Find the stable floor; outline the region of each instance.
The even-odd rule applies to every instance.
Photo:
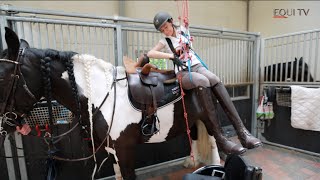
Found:
[[[255,149],[249,150],[243,155],[244,159],[251,165],[258,166],[262,168],[263,176],[262,180],[320,180],[320,158],[313,156],[304,154],[291,150],[289,150],[269,145],[262,145],[264,146]],[[165,168],[138,175],[138,180],[177,180],[181,179],[187,173],[193,172],[197,168],[184,168],[181,163],[173,166],[168,166]],[[222,164],[225,163],[221,159]],[[231,139],[234,141],[234,138]]]

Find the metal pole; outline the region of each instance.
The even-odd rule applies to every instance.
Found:
[[[119,24],[117,24],[115,30],[115,44],[116,42],[115,51],[115,64],[116,66],[121,65],[123,64],[123,60],[121,59],[123,59],[122,55],[123,57],[122,46],[122,32],[121,25]]]
[[[254,80],[252,95],[252,112],[251,129],[251,133],[256,136],[258,135],[256,130],[257,126],[256,115],[256,110],[258,106],[259,88],[259,76],[260,54],[261,37],[259,36],[257,36],[253,47],[253,61],[252,61],[254,69],[253,70],[253,82]]]
[[[17,155],[22,157],[18,157],[19,168],[20,172],[21,180],[28,180],[27,171],[24,155],[24,150],[22,149],[17,149]],[[23,148],[22,137],[22,135],[18,135],[18,133],[14,133],[16,142],[16,146],[19,147]]]
[[[15,180],[17,179],[16,175],[15,170],[13,159],[14,158],[6,158],[6,162],[7,166],[8,176],[10,180]],[[5,142],[4,140],[4,144],[5,156],[9,157],[13,156],[12,150],[11,147],[11,143],[8,138],[10,136],[7,136]]]
[[[1,42],[0,46],[1,44],[0,48],[2,49],[6,49],[7,47],[7,45],[5,39],[5,27],[9,27],[8,26],[7,20],[5,16],[0,16],[0,26],[1,30],[0,28],[1,34]]]

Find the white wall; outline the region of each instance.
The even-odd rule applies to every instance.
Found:
[[[254,32],[260,32],[263,37],[267,37],[271,36],[278,35],[300,31],[315,29],[320,29],[320,22],[319,24],[320,16],[320,1],[250,1],[249,16],[249,31]],[[287,18],[280,19],[278,18],[273,18],[274,9],[288,9],[291,13],[291,9],[295,9],[295,16],[290,16]],[[299,17],[299,11],[296,9],[310,9],[306,17],[303,13]]]
[[[106,1],[1,1],[4,3],[19,7],[25,7],[37,9],[43,9],[82,13],[111,16],[120,14],[127,17],[151,20],[157,12],[162,10],[170,13],[177,22],[178,12],[178,5],[176,1],[125,1],[121,3],[118,1],[111,1]],[[190,23],[193,25],[215,26],[242,30],[246,30],[246,1],[189,1],[189,13]],[[181,3],[179,3],[180,7]]]
[[[189,19],[191,25],[200,25],[216,27],[222,27],[235,29],[242,30],[246,30],[246,1],[189,1]],[[125,6],[125,16],[136,18],[148,19],[152,20],[155,14],[160,11],[166,11],[172,15],[175,21],[178,21],[178,6],[181,12],[182,10],[181,3],[178,4],[176,1],[126,1]]]
[[[313,29],[320,28],[320,23],[318,23],[320,18],[320,2],[316,1],[257,1],[251,0],[249,4],[249,31],[254,32],[260,32],[263,37],[267,37],[287,33]],[[151,20],[156,13],[161,10],[166,11],[173,15],[174,18],[177,22],[178,13],[177,11],[178,7],[176,1],[125,1],[121,3],[117,1],[1,1],[5,3],[20,7],[25,7],[39,9],[46,9],[70,12],[76,12],[110,16],[119,15],[119,9],[122,9],[124,16]],[[189,15],[191,25],[199,25],[230,28],[240,30],[246,30],[247,22],[247,8],[246,10],[247,2],[245,1],[189,1]],[[274,9],[296,9],[296,15],[285,19],[281,19],[273,18]],[[298,13],[297,9],[310,9],[308,15],[309,16],[298,16]]]
[[[3,0],[5,1],[1,1],[1,3],[8,4],[19,7],[38,9],[52,10],[70,12],[82,13],[99,15],[112,16],[118,14],[119,5],[118,1],[64,1],[9,1]]]

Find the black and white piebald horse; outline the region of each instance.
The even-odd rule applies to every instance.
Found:
[[[136,110],[131,104],[128,95],[128,83],[126,78],[126,73],[124,67],[115,67],[111,64],[106,62],[91,55],[78,54],[74,52],[66,52],[49,49],[40,49],[30,48],[27,42],[19,39],[15,32],[6,27],[5,35],[8,49],[3,52],[0,58],[0,100],[1,132],[0,139],[4,140],[5,135],[15,130],[15,126],[18,125],[16,119],[23,116],[32,110],[34,104],[47,94],[52,94],[52,99],[56,100],[74,113],[78,111],[84,124],[90,124],[91,120],[92,133],[95,145],[100,145],[103,141],[107,151],[112,152],[115,156],[121,172],[115,172],[118,178],[121,174],[124,179],[135,179],[134,164],[134,149],[136,144],[143,143],[153,143],[166,141],[182,133],[186,133],[186,127],[183,108],[181,100],[167,105],[157,110],[157,114],[160,121],[160,132],[149,137],[143,136],[141,129],[141,112]],[[186,110],[188,114],[189,127],[194,127],[198,125],[198,134],[205,133],[208,131],[210,144],[204,141],[203,145],[210,146],[210,152],[207,158],[202,158],[208,161],[212,164],[221,164],[212,130],[211,123],[201,109],[196,97],[196,91],[191,90],[186,92],[185,101]],[[201,148],[196,149],[201,139],[192,141],[192,148],[196,162],[201,159],[199,155]],[[102,103],[107,94],[109,94],[104,103]],[[106,135],[108,135],[108,140],[104,142]],[[47,78],[44,78],[43,74],[47,74]],[[189,158],[188,163],[193,163]]]

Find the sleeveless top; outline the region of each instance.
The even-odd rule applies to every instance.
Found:
[[[166,53],[173,53],[170,48],[165,38],[169,38],[171,41],[174,48],[175,49],[180,49],[180,37],[183,42],[188,42],[188,40],[185,36],[181,35],[181,32],[185,33],[185,28],[181,26],[182,27],[176,28],[176,35],[177,37],[170,36],[166,36],[158,41],[166,46],[164,48]],[[200,63],[199,59],[197,57],[191,49],[189,52],[189,54],[191,57],[191,66],[193,66]],[[190,42],[189,45],[192,49],[192,42]]]

